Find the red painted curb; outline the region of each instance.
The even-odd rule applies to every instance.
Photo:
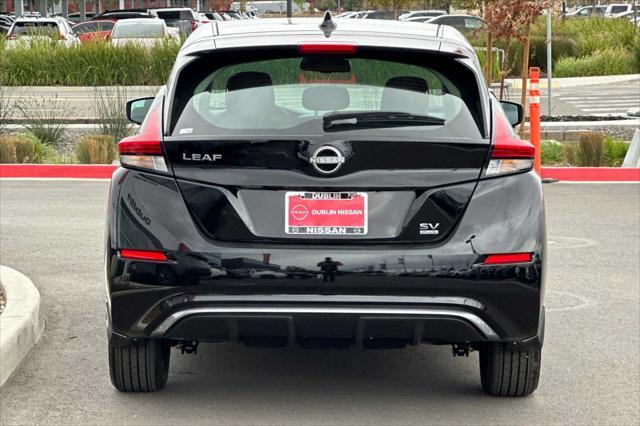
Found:
[[[65,178],[88,179],[92,178],[103,179],[110,179],[117,166],[109,164],[105,165],[70,165],[32,164],[4,164],[0,166],[0,178]]]
[[[636,182],[640,181],[640,168],[597,167],[542,167],[542,179],[549,178],[557,179],[561,181],[585,181],[600,182],[613,181],[631,181]]]
[[[109,179],[117,166],[113,165],[61,165],[39,164],[1,164],[0,169],[0,178],[65,178],[88,179],[92,178],[103,179]],[[562,181],[629,181],[640,182],[640,168],[576,167],[542,167],[542,178],[550,178]]]

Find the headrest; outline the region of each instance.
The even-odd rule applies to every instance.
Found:
[[[347,108],[350,103],[350,99],[349,94],[346,88],[326,85],[319,85],[306,88],[303,93],[302,99],[303,107],[308,110],[317,111],[328,111],[341,110]]]
[[[262,72],[241,72],[234,75],[228,79],[226,87],[227,91],[232,91],[244,89],[257,87],[272,86],[273,84],[269,74]]]
[[[392,78],[388,80],[382,93],[380,110],[385,111],[390,111],[425,114],[429,106],[427,94],[428,85],[424,79],[418,77],[403,76]]]
[[[389,79],[385,85],[385,87],[418,92],[421,93],[427,93],[428,87],[426,80],[418,77],[404,76],[400,77],[396,77]]]
[[[226,108],[231,111],[242,114],[253,114],[257,111],[267,111],[275,106],[275,97],[271,78],[267,73],[259,72],[240,72],[229,78],[227,82],[227,91],[225,96]]]

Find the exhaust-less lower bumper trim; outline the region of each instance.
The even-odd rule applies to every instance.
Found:
[[[499,336],[485,321],[473,313],[457,309],[424,308],[368,307],[350,307],[316,306],[289,307],[283,306],[228,306],[226,307],[200,307],[188,308],[176,312],[167,317],[151,334],[152,337],[159,337],[165,334],[174,324],[187,317],[197,315],[242,315],[265,314],[281,315],[312,314],[342,314],[364,316],[373,316],[406,317],[410,316],[421,317],[450,317],[464,320],[472,324],[490,340],[498,340]]]

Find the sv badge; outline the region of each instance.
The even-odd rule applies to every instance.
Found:
[[[420,235],[437,235],[440,233],[439,232],[438,228],[440,224],[438,223],[420,223],[419,226],[419,231]]]

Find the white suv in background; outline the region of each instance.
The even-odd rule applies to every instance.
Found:
[[[620,3],[622,4],[608,4],[603,17],[609,18],[616,17],[614,16],[626,12],[633,11],[633,4],[626,4]]]
[[[59,17],[44,18],[38,17],[20,17],[15,19],[7,34],[7,47],[14,47],[20,43],[27,43],[37,40],[53,40],[67,47],[70,47],[79,44],[79,40],[73,32],[69,23],[66,19]]]

